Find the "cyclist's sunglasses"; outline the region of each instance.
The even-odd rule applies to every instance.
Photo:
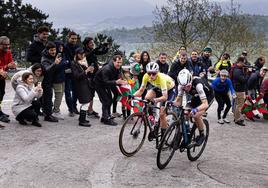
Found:
[[[158,73],[154,72],[148,72],[147,74],[150,76],[154,76]]]
[[[181,87],[183,88],[181,89],[185,90],[189,90],[191,88],[192,84],[188,84]]]

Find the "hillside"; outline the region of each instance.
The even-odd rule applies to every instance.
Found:
[[[154,42],[153,28],[151,27],[146,27],[131,29],[127,29],[123,27],[124,28],[119,29],[105,30],[101,31],[101,32],[113,37],[118,43],[150,43]],[[248,17],[252,22],[252,27],[254,31],[260,33],[264,33],[266,37],[266,41],[268,41],[268,16],[252,15],[248,16]]]

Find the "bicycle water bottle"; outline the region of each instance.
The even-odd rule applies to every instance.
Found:
[[[149,115],[148,117],[149,123],[150,121],[150,125],[153,129],[155,124],[155,119],[153,115]]]
[[[183,131],[184,143],[187,144],[188,144],[189,140],[190,130],[189,125],[189,121],[187,120],[185,120],[183,124],[182,131]]]
[[[187,137],[187,142],[186,143],[188,144],[190,136],[190,127],[189,120],[186,120],[185,122],[186,132],[187,134],[186,139]]]

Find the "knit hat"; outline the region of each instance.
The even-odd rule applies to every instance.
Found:
[[[222,75],[229,76],[229,72],[225,69],[223,69],[220,71],[220,75]]]
[[[206,46],[203,50],[204,52],[208,52],[211,53],[212,52],[212,48],[207,46],[207,48]]]

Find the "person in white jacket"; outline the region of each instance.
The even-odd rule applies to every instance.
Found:
[[[16,90],[16,86],[17,87],[19,83],[23,83],[22,79],[22,75],[27,72],[29,72],[33,74],[34,81],[34,85],[37,85],[38,82],[42,82],[43,80],[43,69],[41,64],[40,63],[36,63],[34,64],[25,70],[22,70],[14,74],[11,79],[11,84],[14,90]]]
[[[34,78],[32,73],[28,72],[27,72],[22,75],[22,83],[19,83],[19,84],[16,88],[15,96],[13,101],[12,110],[13,114],[16,116],[16,120],[21,124],[23,125],[27,125],[27,123],[25,120],[32,122],[32,125],[39,127],[43,126],[39,123],[38,118],[38,111],[40,108],[40,103],[35,103],[36,100],[41,97],[43,93],[43,89],[42,88],[41,83],[38,83],[36,87],[34,87]]]

